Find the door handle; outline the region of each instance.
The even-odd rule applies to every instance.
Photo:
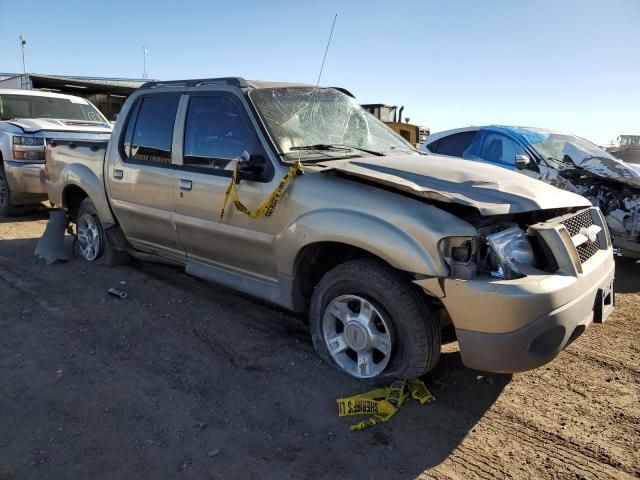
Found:
[[[179,184],[180,190],[187,191],[191,191],[192,189],[192,181],[183,179],[180,179]]]
[[[113,172],[113,178],[116,179],[122,179],[123,177],[123,170],[118,169],[114,169]]]

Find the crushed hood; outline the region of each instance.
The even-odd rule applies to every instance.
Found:
[[[336,171],[348,176],[360,178],[431,200],[460,204],[477,208],[482,215],[493,215],[525,212],[545,209],[590,206],[590,202],[583,197],[560,189],[518,173],[495,166],[457,158],[432,155],[399,155],[390,156],[327,161],[317,164],[326,168],[322,171]]]
[[[34,119],[12,119],[5,122],[18,127],[27,133],[34,133],[42,131],[86,132],[87,133],[111,133],[114,126],[107,122],[103,122],[76,120],[53,119],[43,118],[38,118]]]
[[[564,149],[564,153],[569,156],[575,165],[579,168],[595,176],[608,179],[631,186],[640,187],[640,166],[629,164],[617,159],[602,157],[591,157],[568,143]]]

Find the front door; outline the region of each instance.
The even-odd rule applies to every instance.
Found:
[[[211,92],[204,94],[193,94],[189,100],[184,124],[182,166],[178,172],[180,177],[175,199],[175,221],[179,237],[189,259],[272,281],[276,278],[277,271],[273,247],[274,236],[282,227],[276,215],[254,219],[234,209],[230,198],[224,219],[220,222],[220,212],[236,160],[242,154],[267,156],[254,126],[241,99],[233,94],[224,92]],[[276,187],[280,179],[278,174],[269,181],[264,182],[243,180],[237,185],[242,202],[254,210]]]
[[[127,238],[134,247],[173,258],[184,258],[185,254],[174,226],[174,193],[177,182],[177,173],[172,167],[172,149],[174,126],[181,94],[142,95],[136,102],[127,120],[123,140],[119,142],[117,156],[112,151],[109,158],[114,159],[109,162],[105,173],[113,210]]]

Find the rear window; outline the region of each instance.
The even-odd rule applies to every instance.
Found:
[[[171,164],[171,148],[175,118],[180,96],[178,95],[170,96],[151,96],[145,97],[137,103],[130,117],[125,131],[124,150],[126,157],[135,161],[167,164]]]
[[[0,120],[39,118],[46,118],[68,120],[88,121],[107,122],[96,108],[85,100],[80,98],[74,99],[61,98],[27,95],[0,95]]]
[[[428,145],[429,150],[438,154],[451,156],[462,157],[463,153],[472,142],[477,134],[477,131],[473,131],[469,132],[463,132],[447,136],[433,142],[435,150],[432,148],[432,144]]]

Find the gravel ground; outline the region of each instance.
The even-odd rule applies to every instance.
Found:
[[[43,214],[0,222],[0,480],[18,479],[299,478],[409,479],[414,478],[638,478],[640,474],[640,265],[617,264],[617,308],[605,325],[592,327],[547,367],[513,376],[484,374],[462,367],[456,342],[446,343],[440,366],[423,379],[438,400],[423,407],[410,401],[390,422],[360,433],[348,431],[349,419],[338,418],[334,398],[361,392],[364,387],[324,365],[315,357],[305,320],[260,302],[187,276],[181,270],[160,265],[139,263],[112,269],[91,266],[77,259],[47,267],[32,254],[47,221]],[[107,288],[115,286],[125,287],[130,297],[123,301],[106,295]]]

